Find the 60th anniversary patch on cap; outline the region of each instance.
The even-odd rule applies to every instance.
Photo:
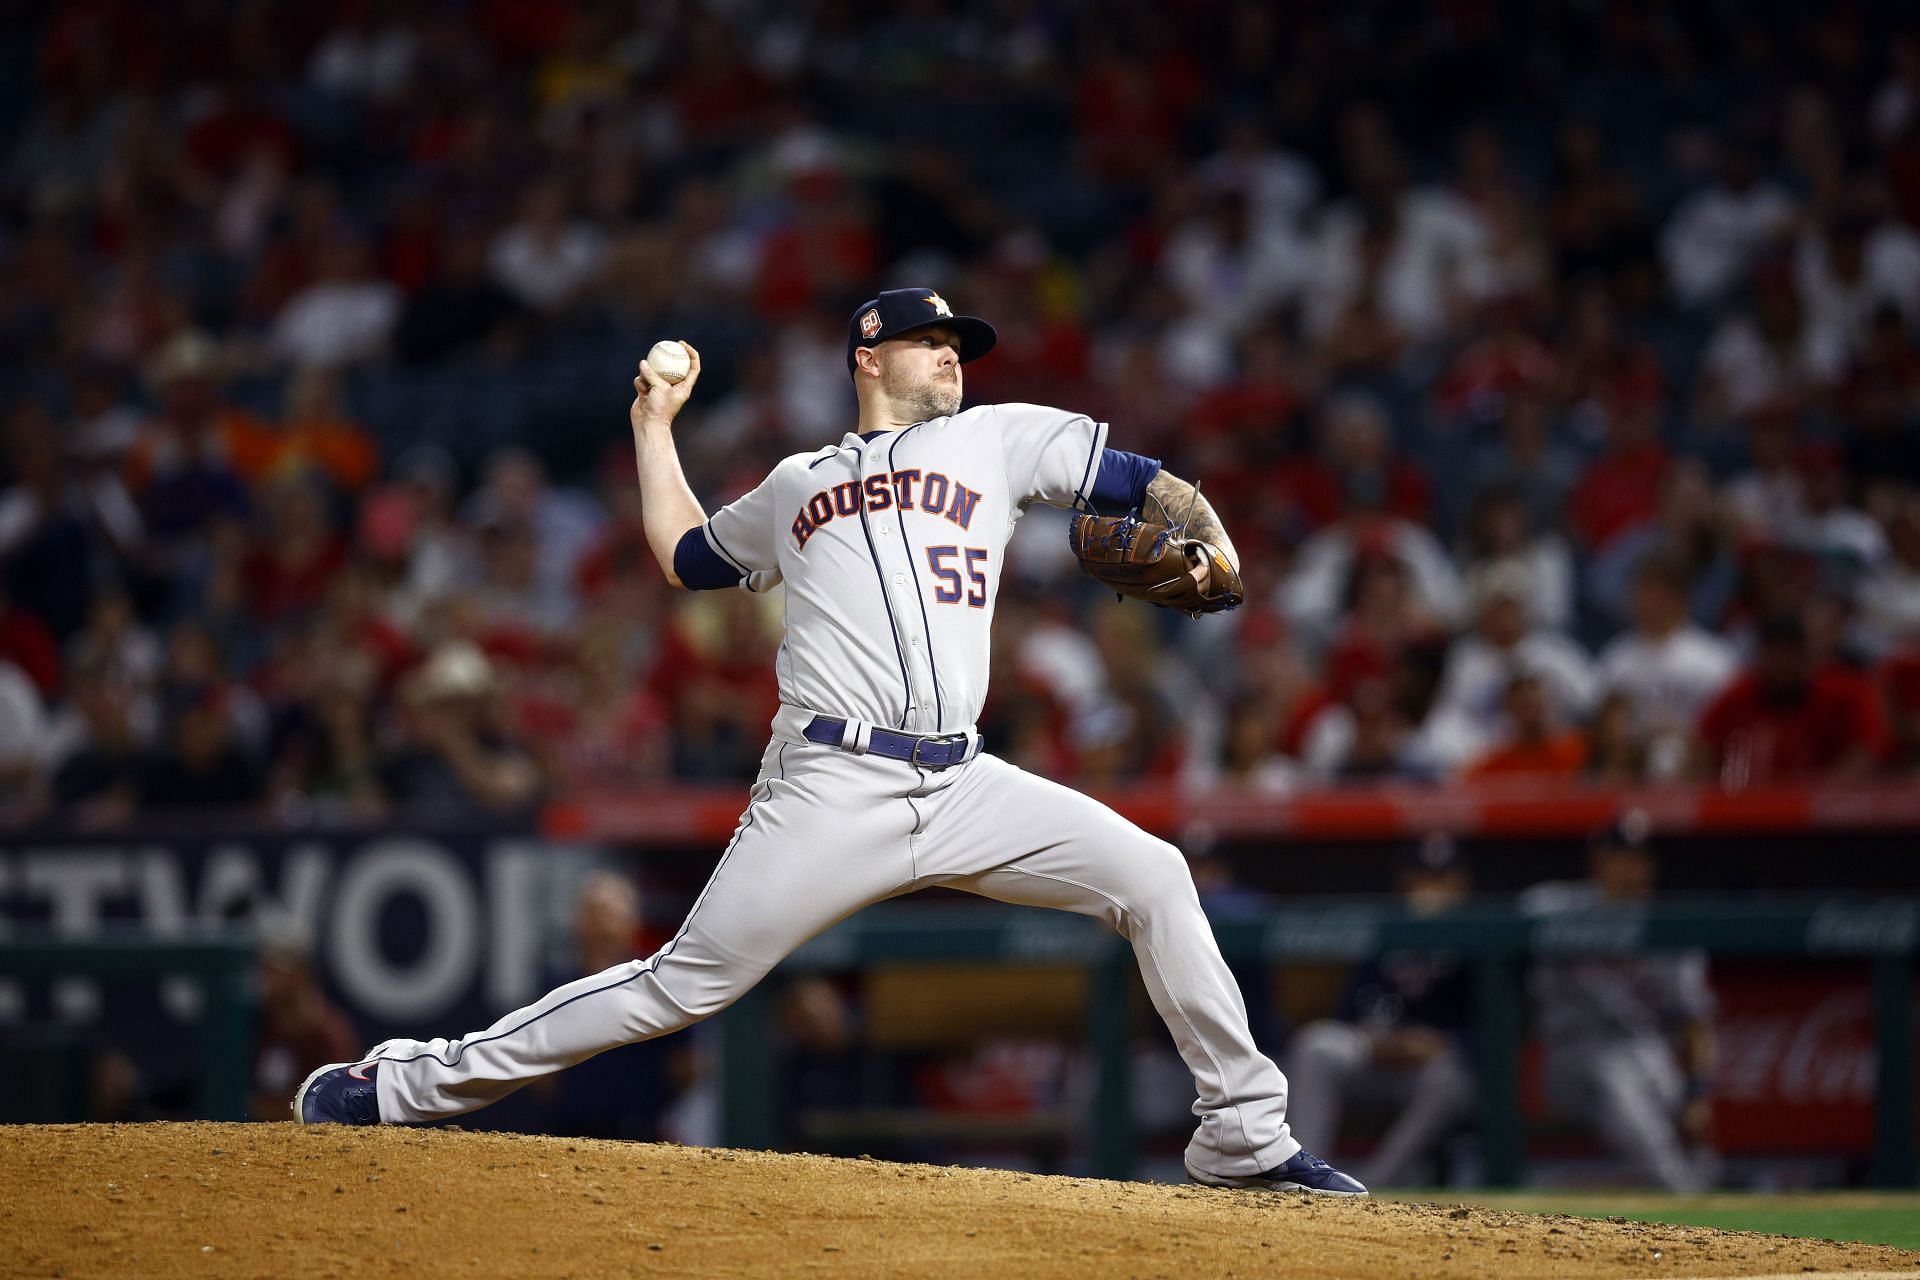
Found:
[[[921,288],[884,291],[855,310],[849,325],[847,362],[850,372],[854,367],[854,353],[856,349],[900,337],[919,329],[940,325],[951,328],[960,338],[960,361],[964,363],[977,359],[992,350],[997,341],[997,333],[989,323],[976,317],[955,315],[947,301],[934,290]]]

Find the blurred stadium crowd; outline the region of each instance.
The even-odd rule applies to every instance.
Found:
[[[1268,785],[1516,773],[1749,784],[1913,770],[1920,755],[1920,38],[1896,6],[1382,5],[912,3],[882,15],[839,2],[252,4],[68,3],[18,6],[0,77],[9,130],[0,175],[0,402],[6,425],[0,516],[0,789],[8,816],[110,821],[149,806],[239,804],[299,819],[524,810],[559,788],[752,775],[771,711],[778,619],[743,592],[670,599],[645,548],[622,413],[636,356],[668,334],[700,346],[708,372],[679,433],[692,481],[711,506],[747,488],[780,455],[840,436],[853,412],[838,345],[849,309],[883,283],[927,283],[1002,327],[1000,352],[968,371],[970,401],[1042,400],[1112,420],[1115,441],[1205,485],[1244,554],[1253,600],[1225,625],[1194,626],[1089,594],[1044,516],[1016,541],[1000,622],[989,740],[1023,765],[1086,782],[1175,775]]]

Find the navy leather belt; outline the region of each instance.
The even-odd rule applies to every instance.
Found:
[[[889,730],[875,726],[871,731],[866,746],[866,753],[903,761],[931,771],[940,771],[966,762],[970,755],[971,739],[969,734],[919,735]],[[804,728],[803,734],[809,741],[838,748],[846,748],[847,720],[817,714]]]

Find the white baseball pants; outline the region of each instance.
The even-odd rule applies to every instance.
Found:
[[[1550,1047],[1543,1073],[1548,1100],[1561,1115],[1581,1118],[1642,1177],[1679,1194],[1697,1194],[1710,1186],[1705,1168],[1683,1146],[1676,1122],[1685,1100],[1685,1075],[1671,1045],[1661,1036],[1628,1034],[1615,1039],[1591,1038],[1575,1043]]]
[[[1196,1082],[1199,1126],[1187,1150],[1188,1163],[1205,1172],[1244,1176],[1279,1165],[1300,1149],[1285,1121],[1287,1080],[1252,1041],[1241,994],[1219,951],[1181,853],[1089,797],[986,755],[937,774],[904,763],[776,738],[769,746],[748,807],[725,853],[676,936],[656,954],[573,982],[462,1040],[388,1041],[376,1049],[378,1106],[385,1122],[421,1122],[473,1111],[536,1079],[614,1047],[670,1033],[724,1009],[803,942],[863,907],[916,889],[943,885],[1012,903],[1058,908],[1103,919],[1131,941],[1148,991]]]

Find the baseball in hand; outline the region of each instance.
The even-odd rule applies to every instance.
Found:
[[[646,358],[649,367],[667,383],[677,383],[683,380],[690,370],[690,358],[684,346],[679,341],[663,340],[651,347]]]

